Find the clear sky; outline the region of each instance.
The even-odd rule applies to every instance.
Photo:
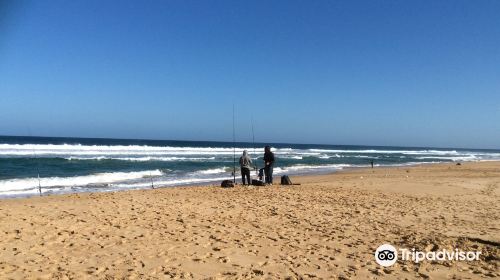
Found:
[[[0,1],[0,135],[26,135],[199,140],[232,140],[232,103],[236,109],[236,136],[239,141],[251,141],[251,119],[253,115],[256,141],[271,142],[455,147],[500,148],[500,1],[176,1]]]

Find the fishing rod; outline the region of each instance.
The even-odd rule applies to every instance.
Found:
[[[153,189],[155,189],[154,184],[154,183],[151,171],[150,172],[151,187]]]
[[[255,136],[254,131],[253,114],[251,117],[252,139],[253,143],[253,151],[256,156]],[[258,168],[257,163],[258,155],[255,160],[255,164],[254,165],[256,173],[257,177],[258,175]]]
[[[39,195],[42,196],[41,182],[39,169],[38,164],[38,160],[37,163],[37,171],[38,187]],[[35,159],[36,161],[36,158]]]
[[[37,158],[36,152],[34,146],[32,148],[35,162],[36,172],[37,172],[38,188],[39,195],[42,196],[41,180],[40,176],[39,165]],[[31,131],[28,127],[29,136],[31,137]]]
[[[236,155],[235,138],[235,107],[233,102],[233,183],[236,184],[236,178],[235,180],[236,174],[235,176],[236,170]]]

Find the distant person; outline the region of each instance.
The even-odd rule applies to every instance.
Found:
[[[374,166],[374,162],[372,159],[370,162],[371,166],[372,169]]]
[[[265,164],[264,167],[265,179],[265,183],[268,184],[272,185],[273,181],[273,176],[272,178],[273,171],[273,167],[275,160],[274,154],[271,151],[271,147],[269,146],[265,146],[264,159]]]
[[[242,184],[245,185],[245,177],[247,180],[249,186],[251,183],[250,173],[251,171],[252,161],[249,155],[248,154],[247,150],[244,150],[242,155],[239,160],[241,170],[242,180]]]

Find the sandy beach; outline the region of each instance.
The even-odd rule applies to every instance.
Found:
[[[1,200],[0,208],[0,279],[163,279],[167,278],[190,279],[313,279],[466,279],[499,278],[500,226],[500,162],[475,163],[426,165],[411,167],[356,169],[326,175],[291,177],[301,186],[243,187],[224,189],[216,186],[168,188],[107,193],[90,193]],[[411,262],[398,261],[394,266],[384,268],[374,261],[375,248],[384,243],[421,250],[455,249],[481,251],[480,261]]]

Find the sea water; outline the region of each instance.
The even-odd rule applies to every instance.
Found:
[[[247,149],[258,169],[263,167],[263,147],[269,143],[247,143],[183,141],[71,138],[33,137],[6,137],[0,137],[0,197],[25,196],[36,195],[40,184],[43,194],[134,189],[188,185],[207,183],[217,183],[223,179],[232,179],[234,159],[237,162],[243,150]],[[276,158],[274,173],[277,177],[282,174],[288,175],[332,172],[346,168],[369,167],[372,160],[375,166],[400,166],[426,163],[500,160],[500,150],[456,149],[401,147],[289,144],[271,144]],[[235,177],[240,180],[238,166]],[[256,172],[251,173],[255,178]]]

